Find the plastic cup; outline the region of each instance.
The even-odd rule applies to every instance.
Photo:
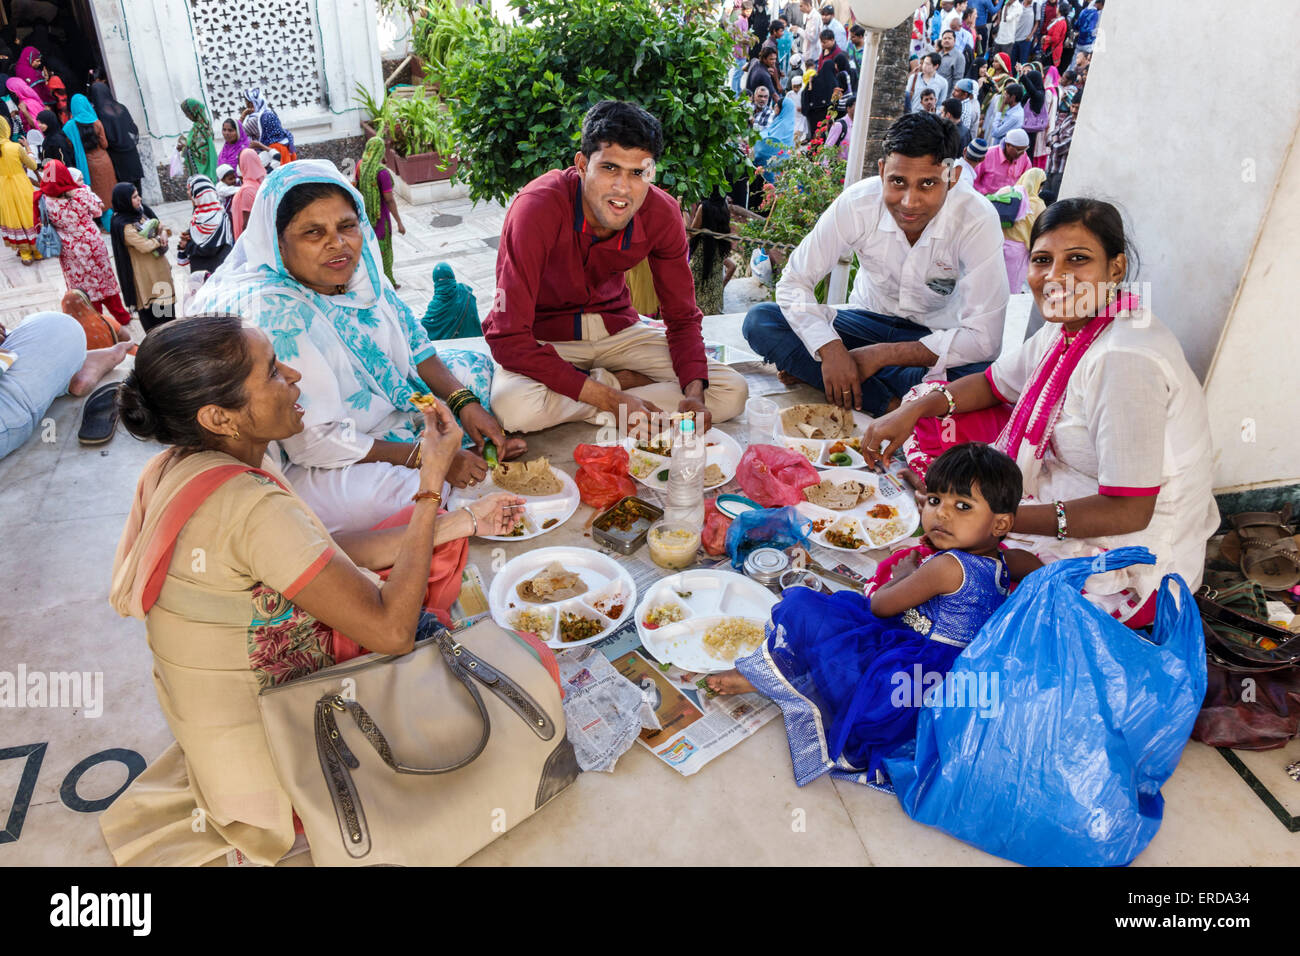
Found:
[[[688,567],[695,563],[701,540],[700,530],[688,524],[664,519],[655,524],[648,530],[647,541],[652,561],[658,566],[673,570],[680,570]]]
[[[745,411],[747,435],[749,444],[770,442],[774,436],[778,414],[778,409],[775,402],[767,398],[756,397],[746,400]]]

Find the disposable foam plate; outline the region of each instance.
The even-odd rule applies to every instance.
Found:
[[[704,487],[706,491],[721,487],[734,478],[743,450],[736,440],[719,429],[710,429],[704,436],[706,443],[706,464],[717,464],[724,475],[724,480],[718,484]],[[672,458],[636,449],[636,438],[626,437],[621,444],[629,451],[629,473],[647,487],[661,491],[666,491],[668,484],[667,480],[657,478],[658,473],[670,467]]]
[[[597,641],[610,633],[629,617],[636,600],[636,587],[630,575],[612,558],[598,551],[576,547],[552,547],[529,551],[510,560],[493,578],[488,593],[489,610],[494,620],[506,629],[517,630],[512,618],[522,610],[534,610],[548,614],[551,619],[549,633],[537,635],[552,648],[576,647]],[[587,587],[587,591],[578,596],[546,604],[530,603],[519,597],[515,586],[539,573],[552,562],[558,562],[567,570],[578,574]],[[559,638],[559,615],[564,612],[572,612],[597,620],[605,626],[598,634],[580,641],[565,642]]]
[[[735,660],[721,660],[704,649],[703,638],[710,627],[728,618],[745,618],[765,629],[777,597],[765,587],[740,574],[719,570],[688,570],[661,580],[652,587],[636,608],[636,626],[643,645],[660,663],[671,664],[695,673],[715,673],[732,668]],[[645,626],[645,617],[650,610],[664,604],[682,605],[688,615],[683,620],[651,629]]]
[[[838,551],[868,551],[888,547],[910,536],[919,523],[919,513],[911,492],[887,496],[881,493],[888,480],[873,472],[844,468],[833,468],[822,471],[821,479],[837,482],[855,480],[876,489],[871,496],[851,509],[843,511],[832,510],[802,500],[796,507],[800,514],[818,523],[828,521],[823,528],[810,532],[810,539],[817,544]],[[826,538],[826,531],[842,524],[852,527],[854,535],[865,542],[861,547],[854,549],[841,547],[830,543]],[[874,518],[869,515],[871,509],[882,504],[888,505],[897,510],[897,515],[889,518]]]
[[[848,466],[838,466],[829,462],[829,448],[842,439],[811,439],[783,433],[779,415],[775,427],[777,432],[775,439],[776,443],[804,454],[814,466],[820,469],[827,469],[839,467],[857,469],[868,467],[867,462],[859,452],[851,448],[846,449],[845,453],[849,455],[851,462]],[[855,433],[854,437],[860,438],[863,431],[873,421],[872,417],[861,411],[853,410]]]
[[[551,470],[563,486],[560,492],[551,495],[537,496],[527,496],[524,515],[525,533],[521,535],[478,535],[481,539],[508,542],[527,540],[560,528],[575,512],[580,502],[580,493],[572,477],[552,465]],[[475,486],[455,489],[449,497],[447,507],[449,511],[469,504],[481,498],[505,490],[494,484],[489,471],[489,478]],[[555,523],[546,528],[541,527],[551,519],[556,519]]]

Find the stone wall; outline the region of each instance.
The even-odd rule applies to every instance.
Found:
[[[329,159],[337,166],[341,166],[345,158],[359,160],[365,144],[365,137],[360,135],[317,142],[297,144],[299,159],[318,158]],[[168,168],[165,164],[156,166],[164,203],[187,200],[184,177],[168,177]]]
[[[885,129],[903,113],[903,94],[908,74],[908,58],[911,36],[911,26],[909,21],[883,34],[874,77],[873,97],[865,158],[864,176],[875,175]],[[856,114],[861,116],[861,106]]]

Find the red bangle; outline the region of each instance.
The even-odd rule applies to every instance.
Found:
[[[437,504],[441,503],[442,497],[439,492],[431,491],[421,491],[413,495],[411,501],[416,502],[423,500],[432,500]]]

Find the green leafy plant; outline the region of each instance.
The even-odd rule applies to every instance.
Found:
[[[387,96],[385,105],[390,111],[394,148],[404,157],[431,151],[449,157],[456,152],[456,140],[452,123],[446,105],[439,99],[429,96],[423,88],[417,88],[410,97]]]
[[[842,192],[846,166],[844,160],[815,152],[819,141],[815,136],[813,153],[800,150],[783,154],[773,183],[766,184],[759,209],[767,218],[744,223],[738,234],[751,238],[766,248],[772,259],[774,269],[779,271],[790,252],[778,244],[797,246],[811,230],[822,214]],[[825,302],[826,284],[824,279],[816,288],[818,301]],[[825,131],[819,128],[822,138]]]
[[[461,6],[454,0],[428,0],[422,4],[419,17],[414,24],[414,51],[424,61],[426,81],[440,87],[446,72],[450,53],[460,45],[483,37],[490,28],[491,16],[484,8],[474,4]]]
[[[383,100],[377,100],[364,84],[357,83],[355,99],[366,115],[368,121],[378,130],[382,124],[387,126],[391,117],[385,113],[388,97],[385,96]]]
[[[390,93],[379,103],[364,86],[358,85],[357,101],[380,137],[391,136],[393,148],[404,157],[431,151],[449,157],[457,152],[454,128],[446,104],[419,86],[408,94]]]
[[[604,98],[635,101],[655,115],[664,126],[665,145],[655,182],[687,204],[708,195],[715,188],[725,189],[741,170],[732,143],[746,135],[748,107],[727,88],[731,41],[715,18],[696,17],[681,21],[687,6],[677,0],[511,0],[528,21],[509,25],[490,20],[449,50],[440,88],[454,121],[460,156],[469,162],[456,176],[469,185],[471,198],[504,201],[538,175],[571,164],[580,141],[581,117],[590,106]]]

